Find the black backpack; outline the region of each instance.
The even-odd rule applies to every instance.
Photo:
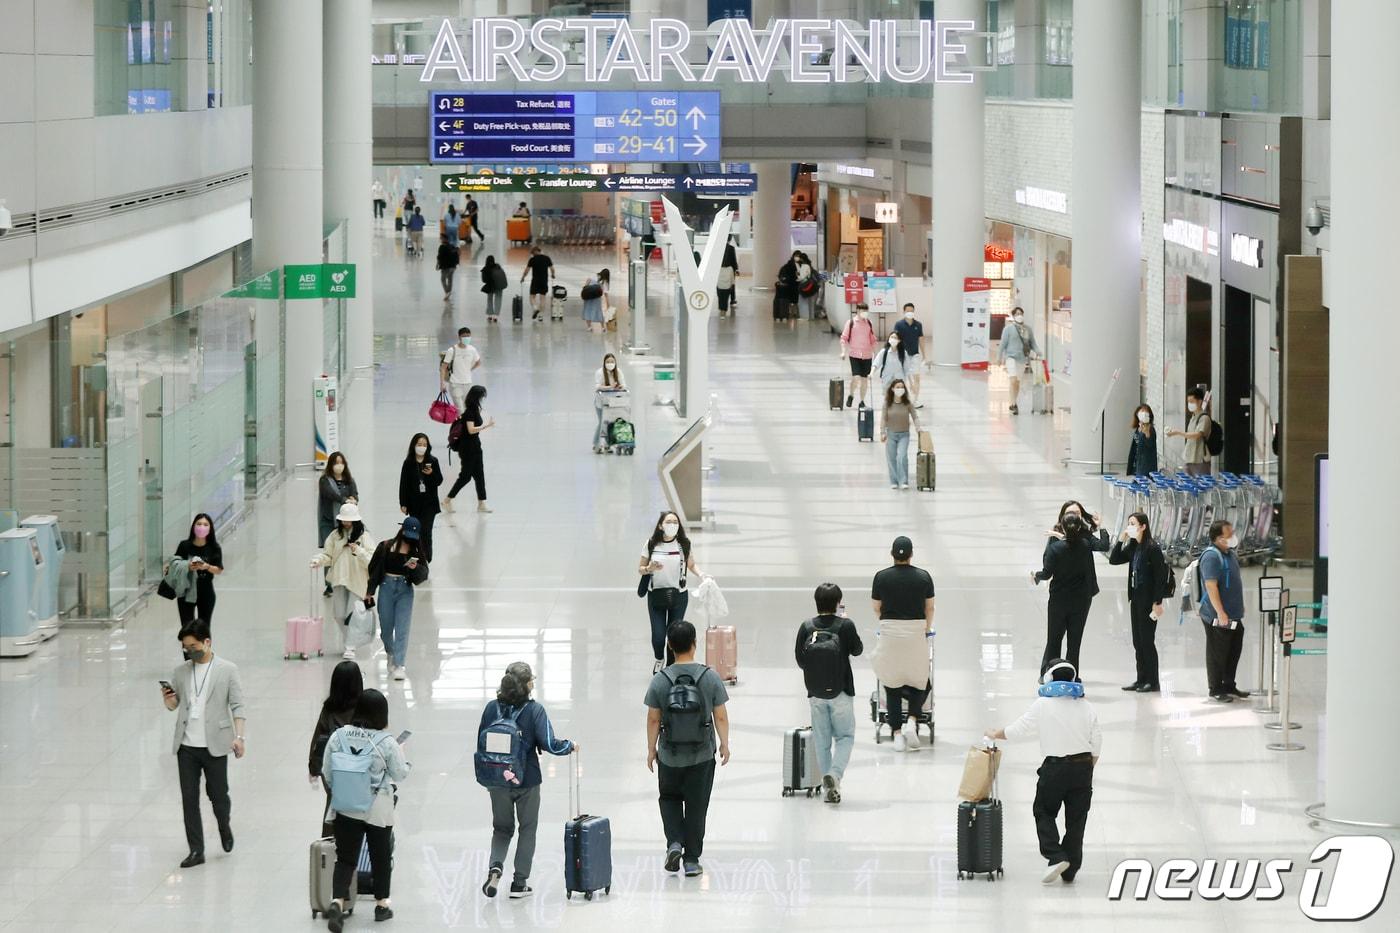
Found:
[[[815,618],[811,623],[812,631],[805,641],[802,658],[802,666],[809,691],[824,699],[829,699],[843,692],[845,687],[843,651],[838,629],[822,627]]]
[[[1223,432],[1218,422],[1211,418],[1210,427],[1205,439],[1205,445],[1208,453],[1213,456],[1219,456],[1223,450]]]
[[[686,673],[678,674],[674,677],[663,671],[671,685],[662,713],[662,734],[669,746],[698,746],[708,743],[711,729],[711,721],[708,707],[694,677]]]

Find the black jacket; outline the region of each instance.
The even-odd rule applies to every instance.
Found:
[[[1156,433],[1155,428],[1150,436],[1139,430],[1134,430],[1131,441],[1126,470],[1128,475],[1145,476],[1158,469],[1158,458]]]
[[[346,481],[338,481],[332,477],[323,475],[319,482],[318,521],[321,527],[329,526],[333,529],[336,522],[335,517],[347,498],[353,497],[358,500],[358,492],[357,485],[353,479]]]
[[[1169,570],[1161,548],[1154,541],[1141,548],[1142,554],[1138,556],[1139,542],[1130,539],[1125,545],[1122,541],[1115,542],[1109,556],[1109,563],[1113,565],[1130,564],[1128,593],[1130,602],[1154,604],[1165,597],[1169,574]]]
[[[853,675],[849,658],[863,654],[863,644],[853,621],[834,615],[823,615],[803,622],[798,630],[795,648],[795,656],[798,666],[804,669],[804,679],[809,697],[830,698],[825,696],[829,691],[829,685],[812,682],[812,675],[806,671],[804,663],[805,646],[820,620],[824,629],[836,631],[843,651],[844,671],[844,683],[841,692],[852,697],[855,693]]]
[[[309,775],[321,776],[325,749],[331,735],[339,728],[350,723],[353,718],[354,708],[338,711],[328,711],[323,708],[319,716],[310,744],[308,764]]]
[[[441,510],[437,490],[444,480],[440,464],[435,456],[428,454],[421,465],[413,456],[408,456],[402,464],[399,488],[399,505],[408,510],[408,514],[416,516],[428,514],[436,514]],[[420,468],[425,464],[429,464],[433,467],[430,475],[424,475]],[[424,485],[424,491],[419,493],[419,482]]]
[[[1096,535],[1073,544],[1052,536],[1047,543],[1043,556],[1043,569],[1035,574],[1036,581],[1050,580],[1050,598],[1091,598],[1099,593],[1093,554],[1095,550],[1107,551],[1109,547],[1107,532],[1100,530]]]

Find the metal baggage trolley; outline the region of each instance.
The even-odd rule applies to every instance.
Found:
[[[630,391],[624,387],[617,389],[598,389],[595,393],[596,405],[602,408],[603,435],[600,443],[595,443],[594,451],[601,454],[612,453],[620,455],[633,455],[635,450],[635,433],[633,441],[612,443],[609,438],[613,423],[618,420],[622,420],[629,424],[635,432],[635,422],[633,421]]]

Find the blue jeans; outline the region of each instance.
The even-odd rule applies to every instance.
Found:
[[[808,697],[811,714],[812,738],[815,744],[818,767],[823,775],[830,774],[839,781],[843,776],[854,745],[855,733],[854,697],[843,693],[829,699]]]
[[[598,446],[605,445],[607,440],[603,422],[603,407],[595,402],[595,409],[597,416],[597,425],[595,431],[593,442],[593,446]]]
[[[382,642],[393,666],[404,667],[406,650],[410,629],[414,595],[414,588],[404,577],[386,576],[376,595]]]
[[[674,622],[684,620],[688,602],[688,592],[683,590],[678,593],[675,605],[668,609],[653,607],[650,595],[646,598],[651,625],[651,633],[654,658],[661,660],[664,656],[668,663],[673,659],[666,644],[666,635],[669,625]]]
[[[908,453],[910,432],[888,431],[886,443],[887,466],[891,484],[907,485],[909,481],[908,476]]]

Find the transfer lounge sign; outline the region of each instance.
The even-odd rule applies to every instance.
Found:
[[[350,299],[356,297],[356,268],[354,264],[344,263],[324,263],[307,265],[285,265],[284,270],[284,295],[287,300],[304,299]]]

